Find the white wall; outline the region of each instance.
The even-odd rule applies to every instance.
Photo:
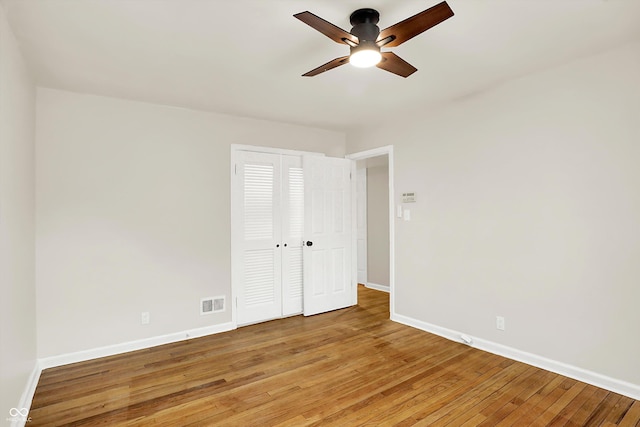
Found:
[[[9,417],[9,409],[24,404],[21,399],[31,373],[35,367],[36,359],[35,290],[34,267],[35,263],[34,240],[34,137],[35,115],[35,89],[6,18],[3,7],[0,3],[0,295],[0,420]]]
[[[407,317],[477,337],[640,386],[640,344],[638,328],[640,324],[640,166],[640,42],[602,54],[522,78],[464,100],[358,134],[348,135],[347,152],[354,152],[394,142],[395,194],[416,190],[419,199],[412,208],[410,223],[396,219],[396,313]],[[496,330],[495,315],[506,317],[506,331]]]
[[[230,301],[230,144],[250,144],[322,152],[336,156],[344,155],[345,134],[302,127],[47,89],[38,89],[36,138],[37,260],[38,356],[42,358],[223,323],[231,322],[231,311],[200,317],[199,298],[225,295]],[[150,312],[150,325],[140,325],[142,311]]]
[[[388,164],[384,155],[384,163],[367,167],[367,261],[368,272],[367,281],[374,284],[389,287],[389,199]]]

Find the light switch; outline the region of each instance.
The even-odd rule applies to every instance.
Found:
[[[410,221],[411,218],[410,211],[409,209],[404,209],[404,212],[403,217],[404,221]]]
[[[402,218],[402,205],[398,205],[397,208],[397,214],[396,214],[398,218]]]

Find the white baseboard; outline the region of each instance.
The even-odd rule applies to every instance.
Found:
[[[466,337],[472,339],[470,346],[517,361],[521,362],[568,377],[617,393],[627,396],[636,400],[640,400],[640,385],[613,378],[591,371],[520,350],[476,337]],[[461,337],[463,333],[408,317],[392,313],[391,320],[458,342],[464,343]]]
[[[39,365],[41,370],[58,366],[124,353],[175,342],[224,332],[232,330],[237,327],[231,322],[200,328],[164,335],[97,348],[39,359]]]
[[[383,285],[378,284],[370,282],[365,283],[365,287],[372,289],[389,293],[389,286]]]
[[[27,409],[27,414],[30,409],[35,392],[40,376],[42,370],[38,361],[34,361],[34,367],[28,379],[18,405],[15,409],[22,410]],[[10,427],[24,427],[28,421],[28,416],[17,416],[9,418],[11,421]]]

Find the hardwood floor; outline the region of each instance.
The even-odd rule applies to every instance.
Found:
[[[31,409],[29,426],[145,426],[149,425],[178,426],[470,426],[640,426],[640,402],[632,399],[555,374],[478,350],[390,321],[388,309],[388,294],[359,287],[359,306],[307,318],[299,316],[241,328],[235,331],[45,370],[40,378]]]

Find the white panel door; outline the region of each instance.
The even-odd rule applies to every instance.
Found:
[[[280,155],[251,152],[239,152],[235,171],[241,191],[233,196],[242,198],[234,202],[241,207],[236,211],[238,228],[235,234],[237,239],[235,247],[234,261],[240,264],[234,269],[237,282],[237,321],[239,325],[248,324],[280,317],[282,312],[281,262],[282,251],[280,247],[281,227],[280,190],[281,192]]]
[[[357,242],[357,282],[363,284],[367,284],[367,168],[359,168],[356,173],[356,214]]]
[[[304,214],[304,179],[301,156],[282,155],[282,207],[281,211],[282,247],[282,315],[286,316],[303,313],[303,253],[302,253]]]
[[[306,316],[342,308],[353,305],[355,300],[353,296],[356,291],[355,275],[352,269],[352,233],[351,176],[353,161],[346,159],[304,156],[305,208],[304,234],[306,240],[304,248],[304,315]]]

